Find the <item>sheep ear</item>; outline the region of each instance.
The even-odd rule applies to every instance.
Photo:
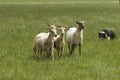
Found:
[[[50,26],[50,24],[47,25]]]
[[[51,30],[51,27],[49,26],[46,28],[49,30]]]
[[[77,24],[80,24],[78,23],[80,22],[76,21]]]
[[[85,21],[76,21],[77,24],[83,23],[84,25]]]
[[[49,29],[51,25],[49,24],[47,26]]]
[[[82,21],[80,22],[84,24],[85,22],[86,21]]]
[[[67,27],[65,27],[65,31],[69,30],[69,28]]]
[[[48,27],[52,26],[54,24],[48,24]]]
[[[47,29],[51,29],[48,25]]]

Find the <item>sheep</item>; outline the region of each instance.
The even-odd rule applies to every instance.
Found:
[[[53,61],[54,59],[54,37],[56,36],[55,33],[56,32],[50,31],[49,35],[46,41],[45,40],[44,49],[46,57],[52,57]]]
[[[83,33],[84,25],[84,21],[76,21],[77,27],[78,28],[74,27],[70,28],[66,33],[66,39],[68,46],[69,50],[69,54],[73,54],[74,50],[78,45],[79,47],[79,54],[81,54],[81,47],[83,43]]]
[[[36,56],[36,52],[43,54],[42,53],[42,52],[44,48],[44,44],[47,39],[47,36],[41,36],[43,37],[39,37],[34,40],[34,45],[33,50]]]
[[[64,38],[65,31],[68,29],[64,27],[61,27],[60,30],[61,30],[61,34],[56,37],[54,43],[54,47],[56,50],[58,54],[58,57],[61,57],[64,51],[64,47],[65,43]]]
[[[36,54],[36,52],[38,52],[42,54],[42,53],[44,49],[45,42],[47,39],[50,33],[51,32],[47,33],[43,32],[38,34],[35,36],[34,42],[34,46],[33,49],[35,56]],[[48,25],[48,27],[49,31],[53,31],[55,34],[56,35],[57,35],[56,28],[54,25]]]
[[[50,57],[51,56],[53,60],[54,58],[54,52],[53,54],[54,49],[53,51],[54,45],[54,40],[55,32],[54,31],[50,31],[48,37],[44,36],[37,38],[35,42],[35,46],[34,49],[39,49],[37,50],[41,53],[44,52],[44,54],[46,57]]]

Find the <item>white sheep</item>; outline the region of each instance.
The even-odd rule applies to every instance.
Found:
[[[36,53],[41,53],[42,54],[43,49],[44,51],[44,46],[46,39],[47,41],[47,36],[42,36],[37,38],[36,39],[35,37],[33,50],[36,56]]]
[[[75,47],[79,46],[79,52],[81,55],[81,46],[83,42],[83,33],[84,25],[84,21],[76,21],[77,25],[77,28],[75,27],[70,28],[67,32],[66,35],[66,40],[68,44],[69,52],[71,55],[74,51]]]
[[[68,29],[64,27],[61,27],[60,30],[61,30],[61,34],[56,37],[54,43],[54,47],[56,50],[58,54],[58,57],[61,57],[64,51],[64,47],[65,43],[64,37],[65,31]]]
[[[45,43],[50,33],[50,32],[47,33],[43,32],[38,34],[35,36],[34,43],[34,45],[33,50],[36,56],[36,52],[38,52],[42,54],[42,53],[44,50]],[[56,34],[54,35],[58,35],[55,33],[57,33],[56,31],[56,27],[53,25],[49,25],[48,27],[49,31],[52,31]]]

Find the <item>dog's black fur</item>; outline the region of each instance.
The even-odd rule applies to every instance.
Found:
[[[99,37],[99,39],[112,39],[116,38],[116,33],[112,30],[104,29],[102,30],[98,33]]]

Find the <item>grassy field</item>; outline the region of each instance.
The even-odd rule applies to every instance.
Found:
[[[52,4],[62,4],[60,3],[64,4],[75,3],[79,4],[80,3],[93,3],[91,4],[96,3],[118,3],[119,0],[106,0],[108,1],[104,0],[73,0],[75,1],[71,0],[0,0],[0,4],[49,4],[47,3]]]
[[[75,2],[71,4],[72,0],[69,1],[67,0],[60,1],[62,2],[58,4],[50,4],[49,0],[29,0],[30,5],[26,3],[28,0],[0,0],[0,80],[119,80],[120,78],[120,43],[120,9],[120,5],[117,3],[111,3],[118,0],[107,0],[109,1],[101,0],[103,1],[95,0],[91,0],[94,2],[90,4],[88,3],[91,1],[84,0],[87,2],[83,3],[76,3],[80,0],[74,0]],[[78,52],[77,48],[75,52],[76,53],[69,57],[67,45],[65,47],[65,51],[61,59],[58,59],[55,50],[55,60],[35,58],[33,54],[32,47],[33,49],[33,43],[35,35],[43,31],[47,31],[46,28],[48,24],[52,24],[71,27],[77,25],[74,23],[78,20],[84,20],[85,22],[84,37],[84,41],[82,49],[82,53],[81,57],[78,53]],[[105,40],[102,41],[98,39],[98,32],[104,28],[113,28],[117,34],[117,39],[109,41]],[[40,3],[36,4],[32,4],[32,2],[46,2],[44,1],[48,2],[45,4]],[[67,2],[67,1],[71,3],[66,4],[63,2]],[[53,2],[57,2],[57,0],[52,0]],[[95,2],[101,2],[100,4]]]

